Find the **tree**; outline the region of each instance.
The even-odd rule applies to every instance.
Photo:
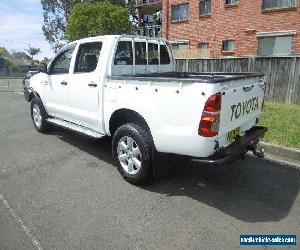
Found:
[[[8,57],[9,55],[9,53],[5,47],[0,47],[0,57]]]
[[[90,36],[104,35],[113,34],[124,34],[129,32],[131,27],[131,23],[129,20],[129,14],[127,9],[123,7],[111,4],[107,2],[102,2],[94,5],[85,3],[76,5],[70,14],[67,26],[66,32],[67,38],[71,41]]]
[[[11,63],[9,62],[8,58],[10,55],[6,48],[4,47],[0,47],[0,71],[6,70],[10,67]]]
[[[3,69],[8,68],[11,64],[6,58],[0,57],[0,71],[3,71]]]
[[[10,56],[11,59],[19,59],[28,60],[26,61],[31,60],[31,56],[28,56],[25,52],[15,51],[13,50]]]
[[[45,58],[40,62],[43,63],[48,64],[50,61],[51,60],[47,57],[43,57]]]
[[[55,52],[63,46],[66,42],[66,35],[65,37],[66,26],[69,15],[76,4],[83,3],[89,3],[93,4],[99,2],[103,2],[103,0],[41,0],[43,12],[44,23],[42,27],[44,35],[47,41],[48,41]],[[122,0],[110,0],[111,3],[123,6],[125,6],[125,2]]]
[[[128,0],[126,4],[126,6],[130,14],[130,15],[134,15],[136,10],[136,0]]]
[[[28,49],[25,49],[31,57],[32,61],[33,60],[33,56],[34,56],[40,53],[41,52],[40,48],[37,48],[31,47],[29,45]]]

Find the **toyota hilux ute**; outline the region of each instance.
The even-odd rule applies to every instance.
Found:
[[[29,86],[25,90],[25,99],[31,103],[31,115],[35,128],[40,132],[45,132],[54,124],[96,138],[112,136],[112,151],[118,170],[127,181],[137,184],[145,183],[159,166],[154,159],[156,154],[179,155],[195,162],[207,163],[212,165],[230,163],[242,157],[250,150],[257,156],[263,156],[263,152],[256,150],[257,144],[267,129],[257,125],[264,101],[265,85],[263,75],[256,73],[204,73],[176,72],[171,47],[167,40],[147,37],[119,35],[93,37],[75,41],[63,47],[45,69],[31,78]]]

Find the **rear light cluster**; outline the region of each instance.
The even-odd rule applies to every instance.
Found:
[[[205,104],[201,119],[199,126],[198,133],[200,136],[207,137],[212,137],[218,135],[220,120],[221,100],[221,93],[217,93],[209,97]]]

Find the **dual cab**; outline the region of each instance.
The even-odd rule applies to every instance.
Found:
[[[174,61],[170,44],[166,40],[135,36],[102,36],[84,39],[70,43],[61,49],[46,69],[30,78],[30,86],[25,89],[25,99],[31,103],[31,113],[34,126],[40,132],[45,132],[54,124],[79,132],[94,138],[100,138],[104,136],[113,136],[112,150],[119,172],[129,182],[139,184],[146,182],[160,164],[155,164],[155,157],[160,153],[180,155],[195,161],[214,164],[229,163],[244,156],[248,149],[261,156],[255,149],[260,138],[265,132],[267,128],[256,126],[263,105],[265,86],[263,75],[255,73],[191,73],[174,71]]]

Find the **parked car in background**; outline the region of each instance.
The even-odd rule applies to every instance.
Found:
[[[26,78],[30,79],[28,78],[30,78],[34,75],[40,72],[38,71],[28,71],[26,75]]]
[[[23,79],[23,82],[24,90],[27,86],[28,88],[29,83],[29,79],[36,74],[40,72],[41,71],[28,71]]]
[[[44,71],[31,77],[29,86],[25,91],[25,99],[31,103],[31,114],[34,126],[40,132],[45,132],[54,124],[76,131],[94,138],[113,136],[112,151],[119,171],[126,181],[136,184],[145,183],[153,174],[158,165],[155,162],[156,153],[167,155],[178,155],[192,161],[214,165],[228,163],[243,157],[249,149],[257,156],[263,156],[261,152],[256,152],[256,146],[267,129],[257,125],[264,99],[265,85],[263,75],[256,73],[203,73],[175,72],[171,46],[167,40],[147,37],[115,35],[89,38],[72,42],[62,48]]]

